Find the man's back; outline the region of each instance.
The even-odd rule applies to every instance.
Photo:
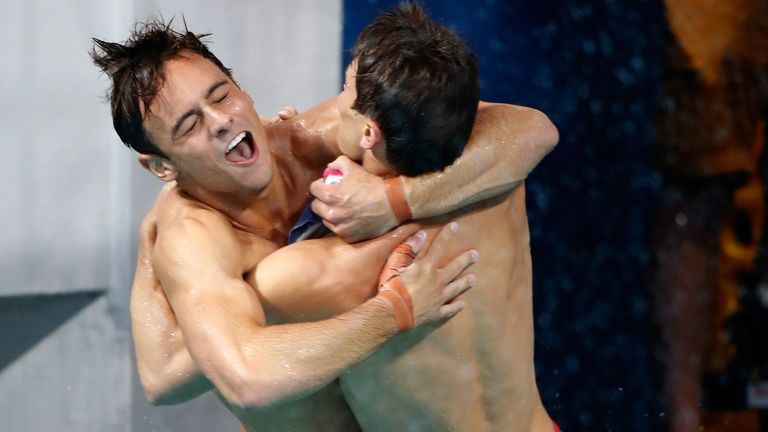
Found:
[[[529,426],[536,409],[543,411],[536,386],[533,365],[533,337],[530,248],[524,189],[519,186],[502,201],[486,202],[487,208],[478,209],[456,219],[460,224],[460,230],[445,256],[455,256],[462,248],[473,247],[480,252],[480,258],[473,271],[477,278],[475,289],[465,294],[467,308],[453,320],[433,330],[421,329],[397,337],[342,377],[342,388],[362,427],[367,431],[406,430],[521,431],[538,430]]]
[[[474,290],[466,295],[467,309],[440,327],[414,330],[395,337],[377,352],[341,377],[343,391],[359,422],[365,431],[417,430],[508,431],[552,431],[552,425],[540,402],[533,369],[533,334],[530,251],[524,187],[518,187],[507,195],[480,203],[471,210],[427,222],[430,239],[442,224],[452,218],[461,226],[444,256],[449,258],[470,247],[479,251],[480,259],[471,272],[478,276]],[[370,295],[370,286],[359,282],[361,273],[370,274],[362,279],[371,280],[383,263],[378,257],[366,260],[354,255],[348,262],[349,271],[332,270],[338,275],[339,296],[363,298]],[[322,242],[338,242],[333,239],[322,239],[295,245],[305,257],[310,247],[322,248]],[[314,303],[323,314],[332,312],[331,298]],[[343,298],[336,298],[337,314],[352,306]],[[267,299],[278,293],[266,291],[261,293]],[[268,266],[281,265],[277,261],[267,261]],[[292,296],[302,295],[294,290]]]

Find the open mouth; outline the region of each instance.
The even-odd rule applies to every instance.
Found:
[[[225,152],[225,158],[228,162],[236,164],[246,164],[254,161],[259,156],[252,135],[248,132],[241,132],[233,138],[227,146]]]

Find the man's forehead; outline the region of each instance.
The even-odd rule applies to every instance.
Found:
[[[187,54],[167,61],[163,67],[163,82],[150,106],[150,116],[171,117],[189,109],[190,104],[205,96],[212,85],[225,79],[229,80],[226,74],[209,60],[196,54]]]

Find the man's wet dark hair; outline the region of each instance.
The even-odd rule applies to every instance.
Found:
[[[185,24],[182,32],[171,29],[172,20],[166,23],[159,19],[136,25],[129,38],[124,44],[109,42],[93,38],[94,46],[90,54],[95,64],[112,79],[112,85],[109,94],[114,128],[125,145],[143,154],[165,155],[149,138],[143,126],[142,105],[145,116],[149,114],[149,108],[165,80],[164,67],[166,62],[183,56],[185,52],[195,53],[209,60],[231,78],[231,71],[223,65],[219,59],[209,51],[203,40],[208,34],[194,34],[187,29]]]
[[[455,33],[430,20],[420,6],[406,2],[374,19],[359,35],[352,52],[353,61],[357,61],[356,98],[353,109],[377,121],[385,138],[387,162],[402,174],[412,176],[443,169],[452,163],[462,152],[469,138],[476,115],[479,98],[478,68],[475,56]]]

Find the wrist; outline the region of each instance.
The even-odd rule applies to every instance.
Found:
[[[394,277],[380,287],[378,294],[373,298],[385,304],[386,304],[396,323],[398,332],[402,332],[411,329],[415,323],[412,299],[409,294],[400,277]]]
[[[385,190],[388,201],[396,220],[400,223],[412,219],[412,212],[411,207],[406,199],[405,194],[404,179],[400,176],[385,179]]]

